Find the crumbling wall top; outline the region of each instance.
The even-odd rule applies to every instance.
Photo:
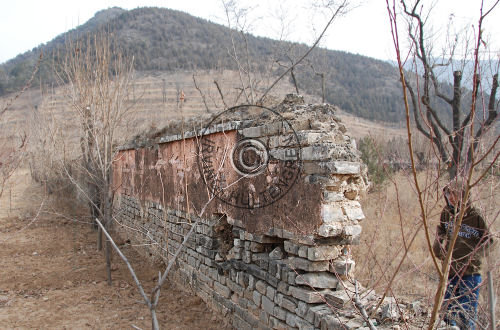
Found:
[[[115,184],[119,185],[118,193],[134,195],[161,203],[167,206],[192,212],[203,209],[212,214],[226,214],[231,221],[251,232],[312,243],[327,238],[335,242],[348,244],[357,242],[361,231],[359,223],[364,217],[359,200],[359,194],[366,186],[359,154],[353,141],[346,133],[345,127],[336,115],[337,107],[327,104],[306,104],[300,96],[288,95],[283,102],[271,109],[251,106],[241,106],[230,109],[201,124],[199,118],[190,122],[195,129],[181,132],[173,126],[122,147],[115,163]]]

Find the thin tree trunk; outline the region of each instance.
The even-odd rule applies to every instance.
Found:
[[[155,330],[159,330],[159,325],[156,314],[156,310],[155,309],[151,309],[152,323],[152,329]]]
[[[107,181],[103,188],[103,192],[102,196],[104,197],[104,207],[105,227],[108,232],[112,231],[111,230],[112,224],[112,211],[110,198],[109,193],[110,186]],[[110,243],[108,239],[106,239],[105,253],[106,263],[106,268],[108,280],[108,284],[111,286],[112,285],[111,270],[111,248]],[[107,176],[106,181],[110,180],[109,179],[109,171]]]
[[[105,257],[106,259],[106,268],[108,285],[110,286],[112,285],[111,268],[111,247],[110,243],[108,239],[106,239]]]
[[[326,99],[325,90],[325,74],[323,73],[321,73],[322,87],[322,103],[325,103]]]
[[[300,94],[298,86],[298,84],[294,71],[293,67],[290,72],[292,78],[296,91],[297,94]]]
[[[97,234],[97,247],[98,251],[102,251],[102,230],[99,226]]]
[[[491,272],[491,270],[488,270],[487,273],[488,286],[489,302],[489,310],[491,321],[490,319],[491,325],[491,330],[495,330],[496,323],[496,319],[495,310],[496,300],[494,291],[493,280]]]

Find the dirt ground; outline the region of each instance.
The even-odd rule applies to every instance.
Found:
[[[20,170],[15,175],[0,200],[0,328],[75,329],[85,328],[100,329],[131,329],[135,326],[142,329],[150,329],[151,321],[149,311],[143,302],[125,265],[117,255],[113,256],[113,286],[108,286],[106,280],[104,255],[96,250],[96,234],[85,221],[85,217],[67,216],[68,213],[79,213],[74,209],[61,211],[59,207],[54,210],[54,197],[44,198],[44,189],[31,183],[28,170]],[[223,319],[210,310],[203,301],[191,292],[170,283],[162,290],[158,313],[161,329],[218,329],[225,328]],[[129,257],[146,289],[149,293],[158,273],[156,267],[143,259],[129,246],[123,246],[122,251]]]

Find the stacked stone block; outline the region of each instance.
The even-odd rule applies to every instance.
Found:
[[[194,288],[196,293],[211,307],[230,319],[233,326],[239,329],[282,329],[286,328],[307,329],[330,329],[341,328],[354,329],[363,326],[363,321],[358,318],[349,318],[342,316],[341,309],[349,304],[351,299],[343,288],[346,271],[344,262],[336,263],[343,258],[343,246],[328,244],[309,244],[299,243],[291,239],[250,233],[234,224],[238,222],[229,218],[229,223],[233,225],[233,247],[226,256],[217,262],[221,240],[217,235],[215,228],[220,224],[221,218],[198,219],[177,210],[165,209],[159,204],[151,202],[141,202],[132,196],[122,195],[119,205],[114,214],[119,215],[121,225],[116,228],[135,243],[156,243],[145,245],[147,254],[168,260],[175,252],[194,223],[198,221],[195,232],[182,249],[177,260],[175,278]]]
[[[123,193],[117,196],[115,215],[123,226],[117,226],[122,234],[135,242],[144,243],[149,255],[169,260],[182,243],[192,226],[196,223],[195,233],[188,239],[176,262],[176,278],[183,283],[190,285],[205,302],[228,318],[234,327],[240,329],[279,329],[283,328],[306,329],[353,329],[365,327],[365,323],[358,314],[352,312],[352,301],[354,290],[345,289],[356,263],[350,258],[350,244],[358,244],[361,231],[360,223],[364,218],[359,199],[359,193],[364,187],[362,169],[354,142],[345,134],[345,128],[333,115],[334,109],[328,105],[318,106],[284,102],[277,110],[283,117],[287,118],[296,131],[302,151],[303,170],[300,180],[321,187],[322,195],[318,203],[320,221],[315,230],[304,233],[278,227],[266,228],[257,232],[248,230],[242,220],[220,215],[201,218]],[[240,123],[228,123],[243,137],[261,137],[269,148],[271,156],[279,159],[290,148],[296,148],[288,142],[285,149],[283,141],[290,141],[286,128],[272,123],[261,122],[249,128]],[[228,235],[219,235],[221,224],[231,226],[232,240],[227,242]],[[163,137],[160,141],[167,143],[178,138]],[[223,251],[221,247],[231,245],[229,251]]]

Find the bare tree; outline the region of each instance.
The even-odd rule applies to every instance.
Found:
[[[159,270],[158,282],[152,291],[151,296],[147,296],[140,281],[135,273],[135,270],[126,257],[115,243],[101,222],[96,217],[96,223],[103,232],[112,246],[116,251],[122,260],[125,262],[144,301],[150,310],[152,319],[152,329],[157,330],[159,329],[159,325],[156,313],[156,311],[158,304],[161,290],[166,281],[168,276],[182,249],[183,249],[190,238],[195,231],[205,211],[206,207],[215,197],[213,194],[198,214],[198,216],[195,221],[190,222],[191,228],[184,236],[182,242],[169,259],[165,270],[163,274]]]
[[[300,64],[305,59],[309,56],[312,51],[316,48],[331,25],[336,18],[343,15],[347,12],[349,4],[348,0],[343,0],[339,1],[326,1],[322,2],[320,6],[329,14],[329,18],[323,29],[314,42],[304,53],[295,59],[290,59],[291,64],[263,93],[259,100],[262,101],[263,99],[281,79],[289,73],[294,77],[292,72],[296,66]]]
[[[483,142],[483,152],[478,150],[479,140],[494,123],[499,114],[496,93],[498,86],[498,65],[493,73],[489,97],[482,88],[480,64],[480,53],[486,45],[483,39],[483,22],[500,1],[496,1],[488,8],[484,8],[484,2],[480,3],[479,18],[475,33],[474,43],[465,42],[465,46],[473,45],[470,51],[473,68],[470,90],[470,105],[466,104],[466,90],[462,84],[463,70],[455,70],[453,74],[453,97],[446,96],[442,90],[443,85],[438,79],[435,69],[444,66],[452,66],[457,44],[453,43],[448,61],[436,61],[432,54],[433,39],[425,34],[429,13],[424,14],[422,1],[418,0],[413,2],[401,1],[401,10],[399,11],[395,1],[386,0],[393,40],[395,48],[404,100],[409,152],[410,156],[412,181],[419,207],[419,221],[425,232],[425,240],[430,258],[438,275],[438,281],[428,327],[433,330],[437,324],[446,289],[455,247],[467,207],[460,207],[454,218],[446,250],[441,255],[442,262],[439,262],[433,249],[430,231],[430,218],[434,215],[430,211],[437,203],[430,204],[429,196],[433,194],[442,198],[439,187],[442,183],[440,172],[428,171],[424,182],[417,175],[412,136],[413,127],[410,118],[410,102],[412,106],[415,123],[418,130],[431,141],[437,156],[448,165],[449,178],[446,182],[462,182],[459,205],[466,205],[471,198],[471,191],[481,183],[489,169],[494,165],[500,153],[495,150],[499,137]],[[405,66],[398,25],[401,21],[398,16],[402,12],[408,24],[407,34],[410,41],[410,48],[413,52],[414,62],[419,63],[423,71],[421,76],[418,71],[413,78],[414,85],[411,85]],[[440,117],[432,97],[442,100],[450,107],[452,115],[450,129],[446,124],[445,118]],[[479,118],[477,109],[488,102],[483,118]],[[468,261],[485,246],[477,246],[467,257]],[[490,98],[486,101],[479,102],[480,98]],[[399,266],[390,281],[396,276]],[[409,250],[405,242],[405,251]],[[478,166],[483,162],[483,168]],[[489,236],[484,241],[489,241]]]
[[[113,196],[112,177],[112,166],[116,153],[117,141],[119,137],[119,130],[124,124],[125,118],[134,103],[128,98],[131,94],[133,69],[133,60],[126,57],[120,52],[110,34],[106,32],[99,32],[84,39],[67,42],[65,60],[56,71],[62,82],[68,82],[65,86],[65,94],[80,126],[77,136],[68,138],[79,139],[81,152],[80,158],[81,162],[76,165],[76,169],[69,168],[67,163],[63,165],[64,172],[88,202],[91,214],[94,219],[98,217],[102,219],[108,231],[112,223]],[[108,275],[108,281],[111,285],[110,258],[110,246],[107,242],[105,251]],[[102,236],[99,229],[98,240],[98,247],[102,246],[101,240]]]
[[[249,104],[261,104],[266,97],[283,78],[290,75],[295,88],[295,92],[299,93],[299,83],[296,74],[296,70],[318,45],[335,19],[343,15],[349,10],[350,2],[346,0],[324,0],[316,2],[311,2],[310,7],[316,12],[321,12],[326,18],[326,22],[320,31],[314,38],[310,47],[300,47],[293,44],[283,43],[284,47],[279,46],[268,60],[260,58],[260,66],[267,61],[265,72],[261,72],[263,76],[268,76],[269,82],[263,84],[258,75],[256,62],[251,56],[252,50],[247,37],[251,30],[254,23],[251,13],[254,8],[242,6],[237,0],[222,1],[225,14],[225,20],[231,31],[231,43],[227,48],[228,54],[236,66],[240,86],[238,86],[239,93],[235,103],[243,96],[244,101]],[[288,30],[289,26],[283,15],[276,17],[280,22],[279,37],[280,41],[289,34]],[[220,96],[224,94],[218,86]]]
[[[407,34],[413,46],[413,54],[418,76],[411,84],[410,79],[406,79],[405,83],[409,91],[415,123],[418,130],[435,145],[443,162],[447,165],[450,176],[454,177],[472,163],[472,154],[478,146],[478,140],[494,123],[500,113],[496,94],[498,87],[498,63],[492,73],[481,69],[480,64],[481,58],[480,53],[487,45],[484,38],[483,23],[486,18],[497,5],[498,1],[494,2],[490,8],[483,8],[482,2],[477,28],[477,33],[474,41],[465,40],[459,35],[451,36],[452,41],[442,56],[437,56],[433,52],[432,34],[428,33],[428,21],[423,9],[422,1],[401,1],[402,7],[408,21],[408,29]],[[450,68],[453,72],[453,86],[451,95],[447,95],[444,84],[439,81],[438,71],[444,68]],[[451,125],[442,113],[438,112],[438,100],[442,101],[450,108],[452,115]],[[473,68],[472,78],[469,85],[464,85],[464,76],[467,65]],[[455,56],[463,56],[461,68],[456,71],[454,60]],[[470,135],[474,142],[469,144],[465,141],[468,129],[472,131]],[[490,89],[485,92],[482,81],[491,81]],[[483,118],[479,115],[481,104],[487,104]],[[464,53],[459,55],[457,50],[465,48]],[[489,91],[489,100],[486,100],[487,96]]]
[[[0,198],[4,191],[6,182],[9,179],[20,164],[26,148],[28,138],[26,132],[24,132],[19,136],[18,145],[14,144],[15,140],[10,136],[0,136]],[[21,90],[13,95],[9,100],[0,106],[0,124],[8,124],[3,121],[5,119],[5,115],[10,109],[12,105],[31,85],[39,68],[42,57],[41,53],[38,61],[35,66],[30,77]]]

